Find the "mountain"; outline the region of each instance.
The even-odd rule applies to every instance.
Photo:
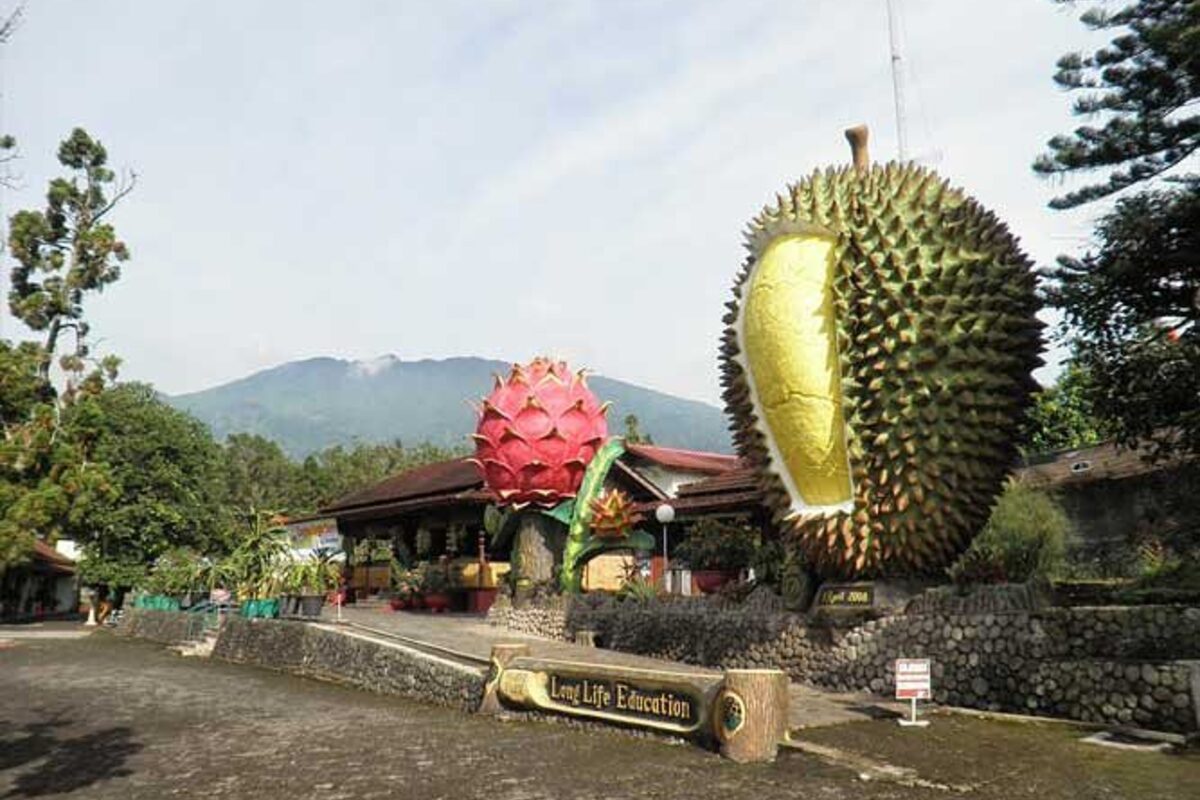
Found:
[[[290,362],[207,390],[164,398],[172,405],[186,411],[208,424],[218,438],[237,432],[257,433],[276,441],[291,455],[299,457],[335,444],[399,439],[410,444],[425,442],[451,446],[467,444],[476,419],[469,402],[477,400],[493,387],[493,373],[508,374],[510,363],[466,356],[439,360],[403,361],[392,355],[368,361],[349,361],[325,357]],[[731,453],[731,441],[721,409],[593,374],[587,382],[600,399],[614,403],[609,413],[610,431],[620,434],[626,414],[636,414],[642,431],[650,434],[658,445]]]

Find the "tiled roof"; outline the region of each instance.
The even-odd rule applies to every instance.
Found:
[[[762,507],[762,496],[755,470],[745,466],[739,466],[733,469],[682,485],[678,488],[676,497],[666,501],[681,515],[729,511],[753,511]],[[658,501],[639,505],[639,511],[651,514]]]
[[[338,499],[321,510],[322,515],[358,507],[458,492],[482,487],[482,479],[476,467],[466,458],[434,463],[403,472],[388,478],[373,486]]]
[[[1129,448],[1121,448],[1110,442],[1091,447],[1057,453],[1050,460],[1021,467],[1015,470],[1013,476],[1032,486],[1044,487],[1073,485],[1102,480],[1118,480],[1177,466],[1182,463],[1179,458],[1157,463],[1146,460],[1147,451]]]
[[[759,491],[759,483],[756,471],[749,467],[740,466],[735,469],[680,486],[677,491],[679,498],[735,491]]]
[[[679,516],[721,512],[752,512],[762,509],[761,492],[755,491],[734,491],[675,498],[666,501]],[[655,501],[635,504],[635,510],[652,519],[655,510],[663,501]]]
[[[385,501],[338,510],[326,516],[333,516],[342,521],[353,521],[386,518],[407,513],[437,508],[460,507],[471,505],[486,505],[494,501],[491,493],[482,489],[468,489],[461,491],[451,491],[424,495],[403,500]]]
[[[483,482],[475,466],[466,458],[430,464],[395,475],[375,485],[343,497],[322,508],[314,517],[334,516],[345,519],[367,515],[371,517],[463,502],[470,503],[486,502],[491,498],[483,488]],[[719,480],[727,474],[737,474],[746,470],[734,470],[742,463],[735,456],[645,445],[629,445],[624,459],[639,460],[675,469],[705,473],[713,476],[705,480]],[[629,463],[622,463],[621,468],[651,494],[659,493]]]
[[[41,540],[34,540],[34,560],[41,563],[44,568],[48,568],[52,571],[67,574],[74,574],[76,567],[76,562],[58,551],[51,545]]]
[[[648,445],[631,444],[626,446],[627,452],[631,455],[665,467],[684,470],[712,473],[723,473],[736,468],[742,464],[736,456],[700,451],[696,451]]]

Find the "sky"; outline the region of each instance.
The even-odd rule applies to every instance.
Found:
[[[790,181],[850,158],[843,129],[868,123],[875,160],[898,156],[886,0],[456,2],[174,0],[27,0],[22,25],[0,52],[0,128],[19,140],[18,186],[0,196],[4,215],[41,204],[59,140],[79,125],[106,145],[113,167],[137,172],[137,186],[110,218],[133,253],[120,280],[87,306],[97,350],[123,357],[123,376],[174,394],[207,388],[289,360],[319,356],[366,360],[390,352],[405,360],[470,355],[520,361],[547,352],[597,372],[686,397],[718,403],[717,353],[725,301],[744,254],[741,230]],[[1049,211],[1046,201],[1074,184],[1037,178],[1028,167],[1049,137],[1079,125],[1052,77],[1058,56],[1104,44],[1076,20],[1085,7],[1038,0],[895,0],[909,157],[935,168],[1007,221],[1039,266],[1086,246],[1094,210]],[[0,336],[25,335],[4,308]]]

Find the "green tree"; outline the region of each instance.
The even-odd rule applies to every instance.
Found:
[[[638,417],[633,414],[628,414],[624,419],[625,430],[624,437],[627,444],[638,444],[653,445],[653,438],[647,433],[643,433],[640,428],[640,423]]]
[[[1089,56],[1074,52],[1059,59],[1055,81],[1065,89],[1081,93],[1074,105],[1074,114],[1097,119],[1098,124],[1083,125],[1069,135],[1054,136],[1048,143],[1049,151],[1035,160],[1034,170],[1047,176],[1097,169],[1108,170],[1107,180],[1067,193],[1051,202],[1054,208],[1071,208],[1111,194],[1160,175],[1186,162],[1200,147],[1200,119],[1196,103],[1200,90],[1200,4],[1192,0],[1139,0],[1109,12],[1107,3],[1091,7],[1080,19],[1089,29],[1117,31],[1110,44]]]
[[[111,501],[114,495],[105,466],[94,462],[90,452],[94,439],[88,422],[94,418],[94,399],[113,374],[98,371],[89,375],[63,399],[37,402],[30,407],[24,420],[5,424],[0,445],[0,568],[27,559],[36,538],[52,540],[64,533],[86,508],[93,504]],[[36,369],[42,358],[12,357],[21,350],[9,347],[0,353],[0,362]],[[71,428],[63,424],[63,413],[74,413],[79,423]],[[27,374],[27,385],[44,382],[38,374]],[[0,395],[7,395],[7,387],[0,387]]]
[[[151,387],[141,384],[120,384],[71,409],[66,425],[75,436],[91,439],[91,456],[106,468],[114,494],[110,502],[90,503],[72,518],[66,532],[83,545],[82,573],[87,580],[119,587],[136,583],[158,556],[175,548],[188,548],[206,554],[223,552],[232,544],[227,540],[228,520],[222,513],[222,502],[225,492],[222,453],[204,424],[160,401]]]
[[[302,493],[301,468],[289,459],[277,443],[256,434],[239,433],[230,435],[223,445],[224,473],[226,488],[226,502],[236,510],[268,509],[290,513],[305,510],[306,500]]]
[[[10,308],[17,319],[45,337],[40,343],[0,342],[0,483],[0,568],[27,557],[35,538],[53,539],[80,518],[90,504],[109,501],[115,495],[104,466],[95,462],[90,450],[96,439],[88,421],[95,418],[94,400],[115,377],[119,361],[111,356],[97,361],[89,357],[84,302],[87,296],[114,282],[120,274],[118,264],[128,258],[128,251],[105,218],[133,184],[118,186],[110,198],[108,190],[116,177],[105,166],[107,155],[102,146],[78,128],[60,145],[59,160],[69,171],[69,177],[51,180],[45,210],[18,211],[10,220],[9,249],[16,262],[11,274]],[[64,373],[61,392],[51,381],[51,366],[57,360]],[[59,338],[64,331],[73,333],[73,347],[67,354],[60,353]],[[10,137],[1,137],[0,151],[10,153],[14,144]],[[69,428],[63,422],[69,414],[77,423]]]
[[[36,406],[53,401],[55,394],[52,386],[40,376],[44,352],[40,346],[31,342],[14,343],[0,339],[0,426],[5,427],[27,421]]]
[[[1043,389],[1034,396],[1034,404],[1030,410],[1023,435],[1022,451],[1027,455],[1092,446],[1113,436],[1113,426],[1097,415],[1092,396],[1093,384],[1090,372],[1077,362],[1069,362],[1054,385]]]
[[[1066,324],[1060,335],[1071,343],[1077,365],[1091,376],[1086,394],[1095,415],[1107,421],[1118,440],[1130,445],[1154,442],[1156,455],[1200,451],[1200,175],[1176,174],[1167,178],[1173,186],[1152,188],[1120,199],[1098,220],[1095,249],[1078,258],[1063,255],[1048,275],[1047,300],[1063,311]],[[1050,152],[1038,159],[1033,168],[1044,175],[1107,169],[1107,180],[1058,197],[1051,206],[1067,209],[1101,198],[1187,165],[1200,145],[1200,114],[1195,113],[1200,95],[1200,3],[1177,0],[1141,0],[1109,13],[1101,6],[1089,10],[1082,19],[1090,28],[1118,31],[1111,43],[1091,56],[1069,55],[1059,61],[1058,84],[1083,93],[1074,106],[1076,114],[1101,118],[1099,123],[1050,140]]]
[[[58,148],[58,161],[70,171],[68,177],[55,178],[50,182],[45,210],[19,210],[10,220],[9,250],[16,263],[11,272],[10,308],[14,316],[35,332],[44,333],[43,349],[50,357],[58,353],[60,336],[68,331],[74,334],[74,350],[61,358],[61,364],[69,373],[82,369],[89,352],[87,342],[88,325],[84,318],[84,300],[89,293],[97,293],[120,278],[120,263],[129,259],[129,251],[105,218],[133,186],[133,178],[117,185],[115,173],[107,167],[107,150],[78,127]],[[49,379],[50,360],[46,358],[41,365],[42,377]]]
[[[1200,453],[1200,182],[1189,181],[1185,189],[1147,192],[1120,200],[1097,225],[1098,248],[1080,258],[1061,256],[1047,292],[1049,301],[1063,311],[1078,366],[1091,376],[1087,393],[1093,412],[1109,424],[1112,434],[1126,444],[1152,442],[1159,456],[1179,452]]]
[[[350,447],[338,445],[306,458],[302,466],[296,498],[301,510],[312,511],[352,492],[366,488],[398,473],[421,466],[462,456],[464,451],[444,448],[429,444],[408,448],[398,441],[388,443],[371,444],[359,442]]]

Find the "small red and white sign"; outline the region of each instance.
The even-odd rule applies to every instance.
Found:
[[[931,661],[927,659],[897,659],[895,663],[895,677],[896,699],[931,699]]]

